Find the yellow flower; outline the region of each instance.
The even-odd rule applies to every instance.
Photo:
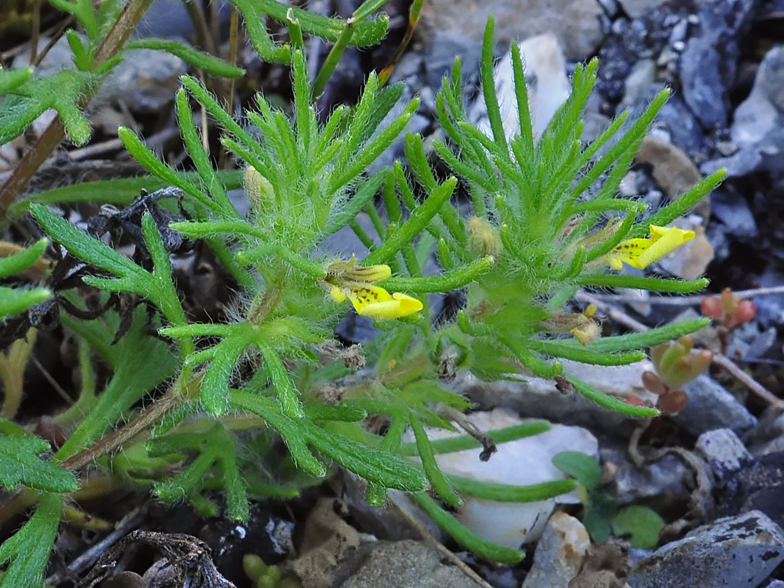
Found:
[[[410,315],[420,311],[423,307],[422,303],[417,299],[401,293],[395,293],[391,294],[383,288],[369,284],[340,288],[334,285],[329,293],[336,302],[341,303],[347,298],[351,301],[355,309],[360,315],[381,319],[394,319]]]
[[[564,333],[568,332],[575,336],[582,345],[586,345],[590,342],[600,337],[601,333],[601,318],[596,316],[597,308],[594,304],[590,304],[583,313],[563,313],[542,321],[542,324],[549,330],[556,333]]]
[[[662,227],[654,225],[650,225],[651,238],[636,238],[623,241],[604,257],[613,269],[620,270],[624,262],[633,267],[641,269],[660,259],[681,245],[695,237],[694,231],[680,229],[676,227]]]
[[[338,303],[342,303],[348,298],[352,303],[356,311],[361,315],[379,319],[394,319],[410,315],[422,310],[423,306],[419,300],[401,293],[390,293],[386,290],[372,284],[388,279],[391,275],[390,266],[383,264],[368,266],[356,266],[356,259],[352,257],[348,262],[336,261],[327,268],[327,275],[324,281],[331,287],[330,292],[331,297]]]

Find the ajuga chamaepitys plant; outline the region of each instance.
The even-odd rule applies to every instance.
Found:
[[[542,500],[574,489],[572,480],[522,487],[481,483],[442,473],[434,455],[481,445],[470,435],[435,442],[428,438],[427,427],[457,430],[470,403],[449,387],[458,370],[468,370],[487,381],[516,376],[555,379],[560,388],[637,419],[658,415],[656,408],[632,405],[602,393],[563,369],[560,358],[597,365],[623,365],[643,359],[642,350],[701,328],[708,320],[689,321],[634,334],[602,338],[594,308],[565,312],[566,304],[581,287],[629,287],[674,293],[699,291],[707,283],[618,274],[624,263],[642,269],[694,236],[668,225],[718,184],[721,173],[708,177],[671,204],[648,215],[642,203],[616,197],[618,186],[668,92],[659,94],[644,113],[621,134],[626,116],[621,114],[591,145],[581,144],[581,113],[595,80],[596,61],[575,69],[572,94],[537,141],[532,133],[521,55],[512,47],[519,134],[506,137],[492,78],[492,19],[486,28],[481,75],[491,130],[487,135],[466,120],[459,61],[437,96],[438,115],[450,141],[434,147],[453,175],[436,177],[420,135],[405,135],[406,161],[368,174],[368,169],[402,134],[418,106],[416,98],[389,116],[403,94],[402,84],[384,87],[377,75],[370,75],[355,107],[337,107],[320,124],[314,103],[346,43],[376,43],[387,26],[384,18],[367,19],[384,1],[366,1],[348,21],[324,19],[270,0],[236,0],[254,45],[264,59],[291,63],[294,99],[290,116],[259,95],[242,120],[231,117],[201,82],[185,75],[175,100],[182,135],[196,174],[177,171],[160,161],[129,128],[119,134],[128,152],[168,189],[144,196],[149,203],[180,197],[190,217],[164,223],[151,205],[140,217],[140,240],[133,260],[76,227],[43,204],[29,206],[48,236],[93,270],[82,282],[102,291],[145,301],[158,310],[157,330],[171,345],[146,333],[144,311],[111,312],[103,325],[64,315],[67,326],[108,361],[115,375],[99,394],[86,377],[79,408],[59,417],[70,437],[48,463],[36,458],[41,449],[27,431],[3,420],[0,459],[4,469],[13,444],[20,445],[47,481],[18,476],[0,479],[6,488],[29,487],[20,496],[39,505],[32,519],[0,549],[0,560],[11,562],[7,575],[39,585],[65,494],[76,489],[72,472],[96,461],[104,476],[148,486],[164,501],[188,500],[200,513],[219,513],[215,490],[225,491],[225,515],[236,521],[248,518],[248,496],[291,495],[339,465],[367,481],[367,501],[382,507],[388,488],[406,491],[459,542],[484,557],[507,562],[519,561],[523,552],[489,544],[460,525],[441,504],[458,506],[463,495],[505,501]],[[231,320],[220,323],[189,322],[172,279],[171,256],[177,253],[178,237],[205,241],[241,289]],[[193,122],[192,102],[207,111],[222,128],[221,144],[239,161],[252,208],[246,216],[237,212]],[[374,319],[382,335],[362,348],[342,348],[332,334],[338,322],[349,310]],[[319,35],[336,44],[323,72],[312,82],[308,76],[302,33]],[[453,321],[433,321],[427,293],[465,289],[467,303]],[[324,239],[349,226],[371,251],[364,257],[337,258],[321,246]],[[289,482],[275,485],[263,465],[266,449],[276,436],[288,449]],[[550,424],[537,421],[481,436],[488,457],[491,445],[545,431]],[[276,46],[258,19],[259,10],[285,23],[292,43]],[[466,218],[450,200],[460,184],[474,205]],[[378,239],[368,235],[355,220],[363,210],[371,217]],[[35,557],[23,556],[31,534],[39,535]],[[441,271],[428,275],[423,270],[430,259],[437,258]],[[120,322],[126,334],[111,345]],[[147,397],[144,411],[133,407]]]

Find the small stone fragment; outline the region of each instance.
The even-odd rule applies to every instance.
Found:
[[[629,588],[625,581],[629,571],[628,559],[629,555],[628,548],[625,544],[606,543],[592,546],[589,551],[577,576],[569,582],[568,588]]]
[[[742,442],[732,430],[724,428],[706,432],[701,435],[694,448],[706,459],[718,481],[723,482],[728,476],[755,461]]]
[[[522,588],[567,588],[570,581],[577,575],[590,546],[590,538],[586,530],[579,520],[563,512],[556,512],[549,520],[538,544],[534,557],[534,563],[523,584]]]
[[[363,547],[349,564],[357,569],[345,581],[334,584],[335,588],[476,588],[476,583],[454,566],[444,564],[440,555],[423,543],[411,540],[395,542],[379,542]]]
[[[285,568],[298,576],[304,588],[328,588],[332,585],[333,573],[341,561],[355,552],[360,543],[357,531],[344,520],[348,513],[347,505],[341,500],[334,498],[321,498],[305,523],[303,544],[300,557],[287,563]]]

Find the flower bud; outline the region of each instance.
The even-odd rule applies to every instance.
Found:
[[[642,375],[642,382],[645,389],[659,396],[663,394],[667,391],[667,387],[655,373],[650,371],[645,371]]]
[[[275,192],[274,188],[267,178],[262,175],[253,166],[247,166],[245,174],[245,180],[246,192],[255,211],[269,211],[272,206],[275,202]]]
[[[501,251],[503,246],[500,235],[496,229],[486,221],[478,217],[471,217],[468,222],[469,238],[472,251],[479,255],[486,256],[490,255],[496,257]]]
[[[686,407],[689,399],[687,394],[682,391],[669,391],[659,397],[657,404],[657,408],[664,414],[671,416],[676,415]]]

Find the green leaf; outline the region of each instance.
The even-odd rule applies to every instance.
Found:
[[[422,423],[416,417],[410,416],[409,421],[415,436],[419,456],[422,462],[423,468],[434,490],[443,501],[452,506],[459,506],[463,503],[460,498],[441,471],[436,461],[433,448]]]
[[[341,207],[333,212],[322,233],[323,238],[335,233],[355,219],[358,214],[370,203],[384,181],[386,170],[381,170],[363,182],[351,199],[345,203],[341,203]]]
[[[646,358],[646,354],[642,352],[636,352],[609,354],[575,346],[561,344],[561,341],[545,341],[529,340],[526,344],[535,351],[551,356],[563,358],[587,364],[607,366],[616,366],[627,365],[639,362]]]
[[[654,408],[645,407],[634,405],[600,391],[592,386],[571,375],[566,375],[567,379],[573,384],[576,391],[588,399],[603,407],[633,418],[652,418],[660,415],[660,412]]]
[[[166,182],[179,188],[192,197],[197,202],[209,209],[220,213],[220,206],[215,202],[199,187],[190,181],[183,175],[173,170],[159,159],[136,135],[133,131],[125,127],[118,127],[118,133],[119,137],[130,154],[143,166],[153,174]]]
[[[561,470],[577,479],[581,483],[590,491],[595,491],[600,487],[602,478],[602,470],[600,465],[595,459],[588,455],[577,451],[565,451],[557,454],[552,458],[552,463]]]
[[[594,543],[604,543],[609,539],[612,533],[612,529],[608,520],[595,508],[590,504],[586,509],[583,519],[583,523],[590,535]]]
[[[446,477],[458,492],[484,500],[491,500],[499,502],[511,502],[524,503],[545,500],[573,491],[578,485],[574,480],[560,480],[524,486],[516,486],[459,477],[450,475]]]
[[[659,514],[647,507],[631,505],[621,509],[611,520],[613,533],[618,537],[628,539],[633,547],[644,549],[654,549],[658,542],[660,532],[665,527],[665,522]]]
[[[62,244],[73,254],[80,259],[121,277],[135,278],[143,280],[137,287],[143,292],[149,285],[144,283],[145,279],[142,274],[148,274],[131,260],[102,242],[86,234],[42,205],[31,205],[31,212],[48,234],[56,241]]]
[[[548,431],[551,427],[550,423],[545,421],[536,421],[512,426],[488,432],[496,444],[500,444],[535,435]],[[463,435],[444,439],[431,441],[435,454],[449,453],[483,447],[477,439],[468,435]],[[406,443],[401,448],[401,455],[414,456],[417,452],[415,443]]]
[[[159,189],[170,186],[169,182],[153,176],[142,176],[138,177],[115,179],[81,183],[49,189],[26,197],[16,201],[9,207],[8,214],[9,218],[14,219],[19,218],[28,212],[31,205],[35,203],[46,204],[58,204],[80,202],[98,202],[124,206],[130,205],[143,188],[151,193]],[[217,172],[219,180],[227,190],[231,190],[243,187],[244,175],[242,171],[232,171]],[[181,176],[187,181],[191,183],[198,180],[199,176],[196,172],[180,172]]]
[[[41,239],[31,247],[11,256],[0,259],[0,278],[6,278],[18,273],[30,267],[42,256],[49,244],[48,239]]]
[[[4,287],[0,287],[0,320],[1,320],[24,311],[34,305],[49,299],[53,295],[51,291],[45,288],[25,289],[16,289]]]
[[[34,69],[31,67],[10,71],[0,71],[0,95],[6,94],[14,90],[29,80],[32,76]]]
[[[85,28],[90,39],[94,41],[97,39],[99,32],[99,27],[96,14],[91,2],[88,0],[52,0],[51,3],[60,10],[73,15]]]
[[[627,275],[590,273],[576,277],[576,283],[581,286],[597,286],[619,288],[632,288],[645,290],[653,292],[681,293],[681,294],[697,292],[705,289],[709,283],[708,279],[686,280],[681,280],[654,278]]]
[[[440,275],[420,278],[393,277],[380,283],[382,287],[392,290],[417,292],[422,293],[445,292],[463,287],[487,273],[494,267],[495,259],[491,256],[486,256],[475,261],[468,265],[444,273]]]
[[[424,490],[427,486],[427,481],[423,474],[410,462],[384,451],[353,441],[320,428],[306,418],[293,419],[283,414],[280,404],[268,398],[232,390],[230,394],[230,403],[236,407],[251,411],[264,419],[281,434],[296,462],[312,475],[323,476],[327,472],[307,449],[308,443],[340,465],[368,480],[389,488],[394,488],[410,492]]]
[[[483,539],[458,522],[455,518],[440,507],[434,500],[424,493],[416,493],[414,498],[420,506],[440,527],[446,531],[460,544],[473,552],[480,557],[492,561],[513,565],[521,561],[525,554],[523,551],[500,546]]]
[[[130,332],[116,344],[117,362],[114,375],[100,396],[96,405],[56,455],[57,459],[64,460],[95,442],[107,431],[117,424],[126,412],[150,391],[175,373],[179,365],[179,360],[166,343],[145,333],[145,309],[141,306],[136,310]]]
[[[207,53],[198,51],[187,45],[175,41],[164,39],[139,39],[128,42],[125,46],[125,50],[146,49],[164,51],[176,56],[193,66],[213,75],[228,78],[238,78],[245,74],[243,69],[230,64]]]
[[[226,492],[228,516],[231,520],[247,522],[249,513],[246,491],[240,475],[237,458],[236,437],[217,422],[207,432],[193,433],[176,433],[152,440],[147,443],[149,457],[162,457],[172,454],[180,454],[196,451],[198,455],[182,473],[155,486],[155,492],[164,502],[174,502],[186,496],[193,501],[202,488],[206,477],[213,465],[217,465],[222,473],[218,478]]]
[[[20,86],[0,104],[0,145],[5,144],[23,133],[26,128],[49,108],[55,109],[59,114],[70,140],[79,147],[90,139],[90,129],[89,124],[77,105],[81,96],[93,81],[91,74],[69,70],[64,70],[45,78],[35,78]]]
[[[38,455],[52,450],[49,445],[44,439],[36,437],[0,437],[0,485],[10,491],[15,490],[20,484],[40,490],[59,493],[75,492],[79,487],[78,481],[73,473],[47,461],[41,460]]]
[[[0,581],[0,588],[39,588],[44,586],[44,575],[57,532],[64,499],[59,494],[47,494],[42,495],[34,515],[18,532],[8,539],[0,547],[0,564],[11,561]]]
[[[233,1],[243,14],[247,22],[249,18],[259,21],[259,12],[266,14],[285,24],[287,20],[288,11],[292,10],[293,18],[298,21],[303,31],[320,37],[331,42],[336,42],[347,26],[347,21],[337,18],[328,18],[295,6],[273,0],[245,0],[241,2]],[[385,13],[373,19],[366,20],[358,25],[349,44],[357,47],[370,46],[379,43],[386,33],[389,18]]]
[[[601,338],[588,344],[587,348],[598,352],[619,352],[637,349],[643,349],[676,339],[684,335],[695,332],[709,325],[712,321],[707,318],[695,319],[677,322],[643,332]],[[579,346],[578,342],[565,341],[564,344]]]
[[[442,184],[435,188],[428,198],[412,213],[408,220],[381,245],[369,254],[361,263],[366,266],[385,262],[393,256],[405,245],[411,243],[414,239],[441,210],[445,203],[449,200],[457,185],[457,178],[451,177]]]
[[[228,336],[215,346],[209,349],[212,360],[202,383],[201,390],[201,398],[207,411],[215,415],[223,415],[227,413],[228,407],[229,381],[233,372],[235,364],[247,347],[251,345],[254,333],[250,332],[241,325],[235,325]],[[191,355],[189,359],[189,364],[193,362],[195,356]]]

